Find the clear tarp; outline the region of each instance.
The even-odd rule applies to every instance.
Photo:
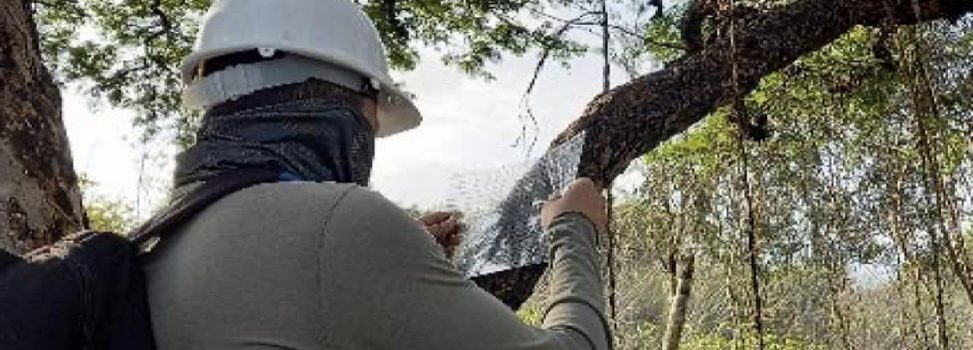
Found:
[[[468,227],[455,259],[455,265],[469,277],[474,277],[511,269],[547,262],[548,242],[541,229],[540,218],[541,204],[557,191],[561,190],[576,178],[579,163],[584,144],[584,134],[580,133],[569,141],[554,148],[532,163],[521,165],[512,165],[489,171],[458,174],[453,179],[452,192],[447,205],[466,214],[464,220]]]

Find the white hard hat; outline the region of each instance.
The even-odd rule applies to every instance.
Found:
[[[188,84],[194,76],[195,69],[206,60],[220,56],[250,50],[278,50],[314,59],[361,74],[379,87],[378,103],[379,137],[391,135],[417,126],[421,121],[421,115],[409,97],[395,86],[389,74],[385,51],[377,31],[372,23],[356,5],[347,0],[219,0],[212,6],[204,19],[192,53],[184,61],[181,68],[183,82]]]

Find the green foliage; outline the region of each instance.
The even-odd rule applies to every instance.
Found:
[[[191,132],[198,116],[180,110],[181,87],[178,70],[181,61],[190,51],[198,26],[198,21],[212,0],[53,0],[35,3],[45,58],[63,82],[81,82],[88,85],[92,94],[112,104],[138,111],[137,125],[143,128],[147,137],[163,131],[174,131],[182,144],[191,143]],[[474,76],[489,78],[488,65],[500,61],[504,53],[522,55],[533,49],[545,51],[551,59],[566,60],[586,52],[587,47],[568,38],[561,19],[548,13],[572,8],[572,2],[557,0],[452,1],[400,0],[396,1],[362,1],[361,5],[377,26],[394,69],[414,69],[420,59],[420,47],[430,47],[442,53],[443,60]]]
[[[517,311],[517,317],[526,324],[537,327],[541,326],[543,320],[544,314],[544,310],[543,306],[537,303],[530,303],[525,305]]]
[[[710,334],[699,335],[687,340],[680,348],[688,350],[720,350],[737,348],[744,349],[751,349],[756,348],[757,343],[756,338],[751,332],[738,339],[732,339]],[[772,334],[764,336],[765,349],[770,350],[824,350],[829,348],[819,345],[812,345],[800,340],[791,338],[776,336]]]
[[[52,66],[60,79],[66,82],[80,81],[88,85],[92,94],[112,104],[138,111],[137,124],[143,127],[148,137],[166,129],[176,129],[184,123],[172,120],[179,112],[181,86],[177,70],[178,63],[189,51],[196,29],[195,19],[203,12],[210,1],[169,0],[135,1],[92,0],[72,1],[57,0],[37,3],[37,19],[43,43],[42,48],[48,64]],[[175,130],[184,133],[189,130]]]
[[[79,181],[82,192],[85,194],[85,214],[88,221],[88,228],[92,230],[107,232],[113,232],[123,234],[134,228],[135,222],[135,216],[132,208],[122,201],[109,199],[97,196],[89,195],[89,193],[97,184],[82,174]]]
[[[133,213],[131,208],[122,202],[103,199],[98,199],[85,203],[86,214],[89,222],[89,228],[93,230],[107,232],[126,233],[134,227]]]
[[[973,265],[973,251],[969,248],[973,191],[973,89],[973,55],[971,18],[954,25],[936,24],[913,28],[902,27],[884,35],[878,28],[857,28],[832,44],[763,79],[744,102],[747,116],[768,116],[771,139],[739,144],[735,125],[728,121],[729,110],[720,110],[643,157],[645,183],[628,202],[616,206],[614,222],[618,243],[620,322],[616,338],[625,349],[657,348],[661,344],[679,257],[692,252],[697,259],[688,321],[681,345],[684,349],[755,349],[753,329],[754,294],[749,281],[747,230],[754,230],[765,339],[769,349],[882,348],[924,349],[936,345],[940,332],[950,338],[951,349],[969,347],[970,296],[962,285],[963,271]],[[650,38],[659,41],[676,39],[675,18],[650,25]],[[668,62],[680,55],[680,50],[642,46],[624,49]]]
[[[680,5],[671,7],[660,17],[655,20],[648,22],[645,29],[647,39],[656,42],[670,43],[670,46],[650,45],[648,42],[643,45],[641,50],[636,49],[632,59],[645,59],[645,57],[651,57],[662,62],[671,62],[683,54],[684,50],[677,48],[682,45],[681,40],[681,35],[678,29],[678,24],[682,19],[682,15],[686,9],[685,3]]]
[[[659,165],[688,164],[696,174],[704,177],[713,176],[720,166],[720,155],[730,153],[736,144],[736,132],[727,121],[727,114],[725,110],[721,111],[701,122],[691,130],[671,141],[663,144],[644,156],[642,160],[645,164]]]

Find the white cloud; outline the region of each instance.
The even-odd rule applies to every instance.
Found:
[[[137,133],[132,126],[134,115],[132,111],[91,104],[75,86],[62,90],[64,122],[72,148],[72,154],[76,171],[94,182],[96,186],[87,190],[85,195],[89,199],[99,197],[122,201],[131,205],[137,214],[144,217],[161,203],[168,187],[173,165],[171,161],[172,147],[168,145],[150,144],[145,146],[138,141]]]

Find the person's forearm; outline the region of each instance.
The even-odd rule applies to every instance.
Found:
[[[599,271],[595,240],[595,229],[591,222],[582,215],[575,213],[568,213],[558,216],[550,226],[548,232],[551,238],[552,301],[544,320],[543,328],[554,329],[568,329],[579,333],[589,341],[594,349],[611,349],[611,339],[604,313],[603,287]]]

